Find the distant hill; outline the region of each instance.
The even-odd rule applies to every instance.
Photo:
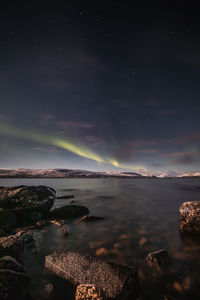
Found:
[[[138,173],[132,172],[119,171],[103,172],[96,172],[84,170],[78,170],[61,168],[49,169],[26,169],[22,168],[12,169],[6,169],[0,168],[0,178],[106,178],[110,177],[125,178],[200,178],[200,172],[177,173],[177,175],[165,172],[157,172],[156,174],[146,175],[142,175]]]
[[[147,177],[140,174],[131,172],[96,172],[83,170],[63,169],[58,168],[54,169],[26,169],[21,168],[17,169],[0,169],[0,178],[95,178],[116,177],[121,177],[119,178],[125,177],[129,178],[132,177],[136,178]]]

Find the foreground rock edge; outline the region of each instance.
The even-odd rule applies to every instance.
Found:
[[[94,285],[100,294],[104,299],[137,299],[139,294],[140,288],[137,271],[135,269],[112,263],[92,257],[79,254],[79,253],[59,249],[51,254],[45,257],[45,267],[51,270],[58,276],[67,280],[72,283],[75,287],[81,284],[85,284],[89,283]]]

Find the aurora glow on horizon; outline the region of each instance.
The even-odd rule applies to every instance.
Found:
[[[194,8],[178,2],[172,6],[168,3],[161,3],[151,7],[113,1],[97,4],[87,1],[68,1],[61,7],[49,3],[46,7],[44,3],[25,4],[21,9],[14,4],[6,4],[0,13],[1,28],[3,28],[0,61],[1,65],[0,76],[0,168],[61,168],[82,169],[94,171],[109,171],[126,170],[153,174],[159,172],[174,174],[181,172],[200,171],[200,96],[199,81],[200,25],[198,13]]]
[[[138,169],[144,169],[145,171],[145,168],[141,166],[130,166],[122,165],[115,160],[116,159],[106,158],[100,157],[100,156],[87,149],[80,145],[76,145],[66,140],[50,136],[47,136],[33,132],[28,130],[16,128],[8,125],[2,124],[0,124],[0,133],[1,133],[14,137],[23,139],[27,139],[32,141],[41,143],[47,145],[52,145],[63,149],[85,158],[96,161],[98,163],[110,164],[118,168],[131,169],[133,170]]]

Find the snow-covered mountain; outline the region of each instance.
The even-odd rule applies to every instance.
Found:
[[[110,177],[144,177],[140,174],[131,172],[96,172],[83,170],[63,169],[57,168],[59,169],[26,169],[21,168],[17,169],[0,169],[0,178],[89,178]]]
[[[52,169],[26,169],[22,168],[14,169],[6,169],[0,168],[0,178],[96,178],[109,177],[132,178],[167,178],[172,177],[181,178],[188,177],[186,178],[200,177],[200,172],[186,172],[188,173],[180,172],[177,173],[173,172],[164,172],[160,171],[154,172],[146,172],[142,174],[133,172],[121,171],[99,172],[90,171],[84,170],[64,169],[60,168]]]

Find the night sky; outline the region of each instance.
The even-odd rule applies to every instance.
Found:
[[[66,1],[64,6],[51,2],[27,1],[27,4],[20,7],[18,1],[14,4],[8,1],[0,11],[0,135],[0,168],[68,168],[94,170],[128,170],[152,174],[159,172],[177,172],[196,171],[200,169],[200,11],[186,1],[162,1],[158,4],[150,6],[141,1],[85,1]]]

